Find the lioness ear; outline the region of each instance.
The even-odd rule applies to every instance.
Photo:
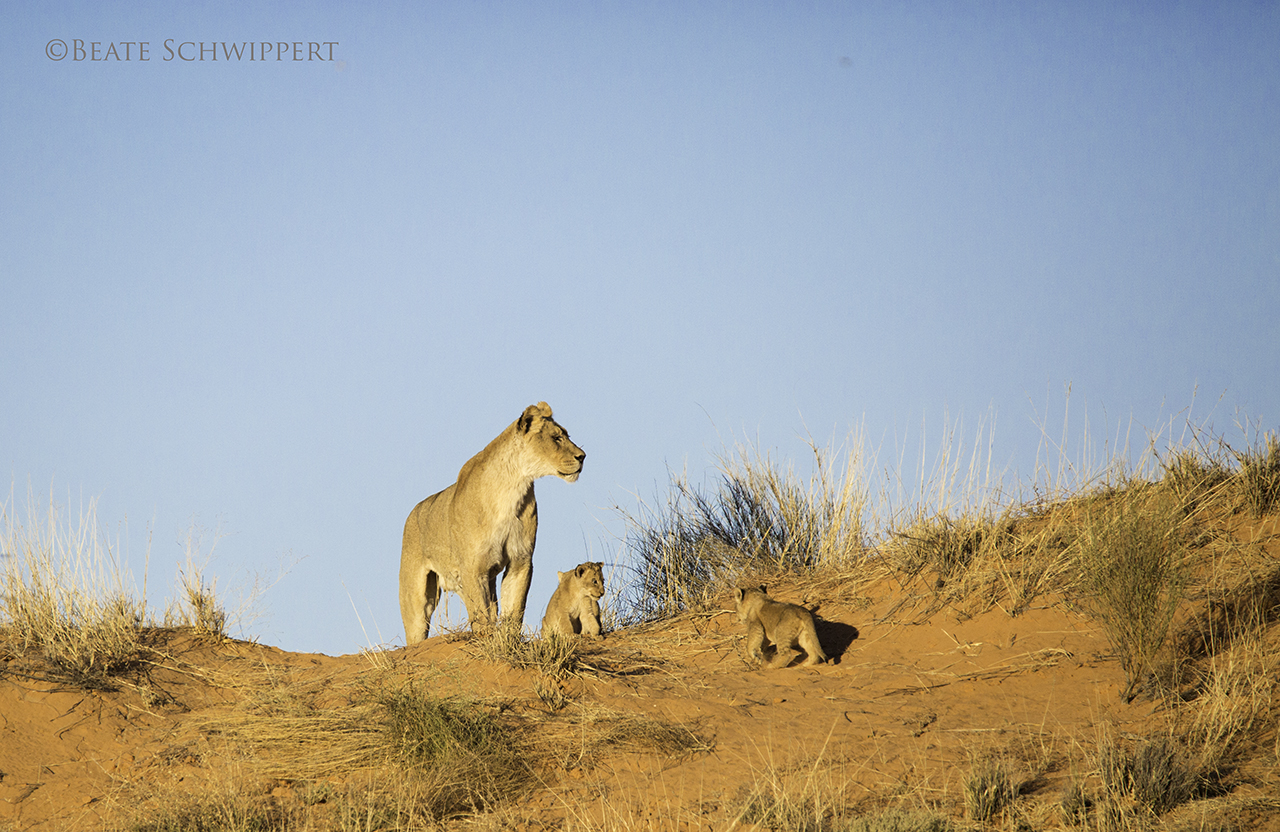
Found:
[[[518,421],[518,428],[520,432],[527,433],[531,428],[535,417],[545,419],[549,419],[552,415],[552,411],[549,405],[545,402],[540,402],[537,404],[526,407]]]
[[[745,590],[740,587],[735,589],[735,595],[737,600],[740,601],[742,600],[745,594]]]
[[[765,584],[760,584],[759,588],[761,592],[767,595],[767,590]]]

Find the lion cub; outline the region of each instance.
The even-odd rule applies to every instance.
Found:
[[[736,608],[740,620],[747,625],[747,649],[750,656],[773,668],[788,666],[798,653],[794,648],[798,645],[806,654],[803,665],[815,665],[828,660],[817,638],[813,615],[809,610],[799,605],[774,601],[767,596],[765,586],[736,589]],[[776,647],[772,659],[765,661],[762,649],[765,638]]]
[[[568,636],[579,634],[594,638],[601,635],[601,612],[598,600],[604,593],[603,566],[602,562],[586,562],[567,572],[558,572],[559,584],[549,602],[542,624],[543,636],[553,633]]]

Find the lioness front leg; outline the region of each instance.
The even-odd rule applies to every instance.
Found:
[[[498,613],[503,621],[522,622],[525,610],[532,572],[531,564],[520,564],[512,563],[503,575],[500,592],[501,596]]]
[[[493,626],[496,618],[496,604],[492,594],[490,577],[486,574],[481,573],[462,577],[458,591],[461,596],[467,609],[470,626],[473,631],[483,631]]]

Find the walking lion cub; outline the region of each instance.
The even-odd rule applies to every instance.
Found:
[[[552,633],[567,636],[579,634],[593,638],[601,636],[601,612],[598,600],[604,593],[603,564],[599,562],[586,562],[567,572],[558,572],[559,583],[550,600],[542,624],[542,633],[544,637]]]
[[[747,651],[750,656],[771,668],[787,667],[797,655],[796,646],[800,647],[806,655],[803,665],[815,665],[829,660],[817,638],[813,614],[801,605],[774,601],[768,596],[764,586],[736,589],[736,607],[739,618],[747,627]],[[763,642],[767,639],[775,648],[773,658],[766,660],[763,653]]]

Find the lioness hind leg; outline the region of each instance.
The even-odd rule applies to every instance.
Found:
[[[406,635],[406,645],[410,646],[424,640],[428,635],[431,618],[440,598],[440,593],[436,572],[428,572],[416,587],[407,584],[401,588],[400,599],[401,613]]]

